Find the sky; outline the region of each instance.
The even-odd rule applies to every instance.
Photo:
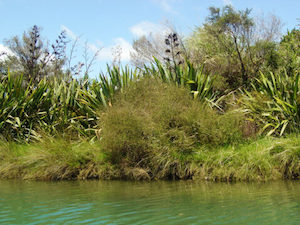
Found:
[[[23,32],[27,30],[34,25],[42,26],[42,36],[53,42],[62,30],[66,30],[69,39],[72,44],[77,37],[79,39],[75,54],[74,62],[82,60],[83,49],[87,46],[88,52],[90,56],[100,49],[93,71],[99,71],[105,68],[106,63],[110,63],[113,59],[113,53],[117,48],[121,49],[121,61],[125,63],[129,62],[132,49],[132,41],[150,33],[158,33],[165,28],[166,23],[170,24],[181,34],[186,37],[198,26],[202,25],[208,15],[208,8],[211,6],[221,7],[227,4],[230,4],[237,9],[243,9],[248,8],[252,9],[252,16],[256,16],[274,14],[280,18],[284,24],[283,28],[283,32],[296,26],[298,22],[296,18],[300,18],[300,0],[187,0],[0,0],[0,10],[1,14],[0,27],[0,51],[8,51],[5,45],[5,39],[8,39],[16,35],[21,36]]]

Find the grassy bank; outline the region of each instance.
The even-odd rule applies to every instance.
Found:
[[[121,92],[117,93],[111,102],[111,106],[100,108],[97,113],[97,122],[95,129],[98,137],[90,138],[75,138],[71,136],[64,136],[60,137],[48,135],[40,136],[38,140],[29,142],[2,141],[0,149],[0,178],[11,178],[49,180],[88,179],[126,179],[139,180],[176,179],[200,179],[221,181],[248,180],[298,179],[300,172],[300,142],[299,135],[291,134],[284,137],[273,137],[259,136],[256,132],[251,132],[252,126],[241,109],[233,106],[224,112],[217,111],[209,103],[193,99],[188,89],[152,78],[144,78],[133,83]]]
[[[102,150],[99,143],[90,143],[86,142],[76,143],[70,143],[66,141],[54,139],[34,144],[1,143],[0,152],[0,178],[13,178],[26,179],[49,180],[90,179],[130,179],[139,180],[143,179],[147,180],[164,179],[178,179],[183,178],[187,179],[227,181],[238,180],[246,181],[255,180],[299,179],[300,171],[300,135],[296,135],[283,138],[277,138],[267,137],[251,142],[238,145],[234,145],[212,149],[209,147],[203,147],[196,149],[187,157],[173,157],[167,156],[162,153],[156,153],[155,157],[150,159],[152,165],[160,165],[160,168],[143,168],[136,165],[135,167],[122,164],[116,164],[110,160],[106,152]]]
[[[133,42],[132,65],[123,67],[119,48],[115,49],[114,62],[96,78],[90,78],[91,68],[97,58],[98,50],[92,57],[88,57],[89,47],[87,43],[83,56],[85,62],[73,63],[78,38],[71,47],[70,56],[66,54],[68,40],[63,30],[52,45],[40,36],[41,28],[35,25],[20,37],[16,36],[8,40],[7,44],[13,54],[0,54],[0,178],[11,178],[52,180],[75,179],[127,179],[140,180],[173,179],[242,180],[297,179],[299,175],[299,160],[298,139],[300,132],[300,30],[295,28],[279,39],[280,20],[270,26],[270,35],[263,23],[256,23],[249,10],[235,10],[231,5],[222,8],[210,7],[210,14],[203,26],[197,28],[190,37],[183,40],[175,30],[171,29],[167,33],[161,32],[160,38],[154,38],[149,34]]]
[[[277,74],[263,75],[252,83],[251,90],[246,88],[220,95],[213,90],[213,81],[199,69],[195,68],[189,63],[175,72],[164,67],[157,61],[157,65],[139,71],[114,67],[108,69],[108,73],[100,75],[100,80],[53,79],[43,80],[39,84],[26,83],[21,76],[9,74],[0,79],[0,178],[12,178],[46,180],[91,179],[130,179],[134,180],[181,179],[200,179],[221,181],[244,180],[298,179],[300,172],[300,154],[298,137],[300,116],[299,85],[299,73],[292,76]]]

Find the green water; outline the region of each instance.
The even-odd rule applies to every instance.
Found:
[[[0,224],[273,224],[285,225],[290,224],[300,224],[300,182],[245,183],[228,184],[222,183],[168,182],[155,182],[147,183],[111,181],[107,182],[99,181],[75,182],[36,182],[14,181],[0,181]]]

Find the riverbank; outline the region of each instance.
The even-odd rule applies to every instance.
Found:
[[[98,142],[93,143],[85,142],[71,142],[63,140],[53,139],[45,140],[39,143],[26,144],[22,144],[2,142],[0,149],[0,179],[7,179],[61,180],[107,179],[153,180],[162,179],[185,179],[202,180],[225,181],[258,181],[289,179],[298,179],[300,172],[300,135],[292,135],[285,138],[277,138],[267,137],[246,143],[237,145],[230,145],[226,147],[212,148],[203,146],[198,149],[194,149],[192,153],[187,157],[175,158],[177,157],[167,157],[161,152],[151,159],[148,168],[137,166],[133,167],[121,163],[117,164],[113,162],[106,152],[102,150]]]
[[[152,79],[143,79],[133,84],[114,97],[111,105],[97,111],[97,121],[91,130],[97,134],[85,137],[77,135],[73,129],[62,130],[54,135],[41,132],[35,134],[36,140],[27,141],[15,139],[10,142],[2,141],[0,145],[0,178],[9,179],[62,180],[109,179],[144,180],[172,180],[183,179],[225,181],[237,181],[293,179],[298,179],[300,174],[300,136],[292,133],[284,136],[265,136],[257,132],[257,124],[247,118],[243,110],[233,105],[225,111],[219,112],[205,103],[194,100],[186,89]]]

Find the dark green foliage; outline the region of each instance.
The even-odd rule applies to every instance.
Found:
[[[187,87],[190,91],[194,98],[199,100],[203,102],[208,102],[214,105],[214,100],[213,85],[213,81],[209,75],[203,72],[203,67],[198,68],[193,64],[187,60],[184,65],[178,65],[174,64],[174,66],[171,70],[168,66],[163,65],[161,62],[154,58],[155,60],[155,64],[153,64],[149,67],[145,66],[145,70],[143,75],[147,77],[154,77],[159,79],[164,82],[174,84],[180,87]]]
[[[247,84],[250,77],[247,61],[249,57],[250,47],[250,40],[254,24],[253,19],[249,16],[251,11],[252,10],[247,9],[243,11],[237,11],[231,6],[226,6],[221,9],[213,7],[210,8],[210,15],[207,19],[207,23],[204,24],[203,30],[196,31],[195,36],[198,31],[200,37],[193,36],[199,40],[199,41],[191,39],[190,43],[192,44],[191,48],[195,48],[196,51],[199,50],[203,61],[200,63],[205,63],[207,58],[216,58],[214,63],[218,63],[223,59],[218,57],[225,57],[225,61],[221,62],[224,65],[220,65],[223,71],[217,70],[219,72],[224,76],[232,87]],[[196,41],[196,47],[191,43]],[[214,65],[213,67],[220,66],[218,65]],[[204,46],[203,50],[200,46]],[[191,49],[192,53],[194,50]],[[212,69],[212,71],[216,69]]]
[[[120,91],[135,79],[135,74],[127,68],[121,71],[117,68],[108,68],[108,77],[104,74],[100,75],[101,81],[78,80],[72,79],[67,80],[60,78],[44,79],[38,83],[25,82],[23,76],[12,76],[10,73],[0,81],[0,135],[4,138],[10,140],[29,141],[33,139],[38,139],[44,133],[54,135],[72,136],[74,139],[83,136],[93,138],[95,134],[97,122],[97,112],[103,107],[107,106],[110,102],[115,92]]]
[[[218,81],[214,87],[223,93],[229,90],[233,90],[242,86],[245,87],[249,86],[251,79],[257,77],[260,70],[264,71],[277,70],[280,66],[279,60],[281,56],[278,50],[278,44],[275,39],[279,35],[281,26],[280,20],[274,16],[269,18],[270,25],[266,26],[260,26],[259,20],[255,21],[251,14],[251,9],[237,10],[230,6],[226,6],[222,8],[210,7],[210,14],[207,18],[207,22],[203,26],[199,26],[187,40],[187,44],[191,57],[191,61],[196,64],[205,65],[205,71],[215,75],[217,80],[225,81],[222,86]],[[261,23],[264,23],[264,19],[261,19]]]
[[[100,109],[111,105],[115,95],[122,92],[143,77],[153,77],[166,83],[171,83],[180,86],[189,86],[194,97],[204,102],[215,104],[211,86],[212,83],[208,76],[195,69],[192,64],[187,64],[185,68],[177,67],[177,72],[172,72],[161,66],[160,62],[156,61],[158,65],[144,71],[132,70],[127,67],[123,68],[108,66],[107,73],[99,74],[100,81],[87,79],[79,80],[61,77],[44,78],[40,83],[28,82],[23,76],[11,75],[3,76],[0,82],[0,91],[2,100],[0,110],[0,134],[6,139],[22,140],[29,141],[33,138],[38,139],[41,133],[45,133],[53,135],[62,135],[76,137],[86,137],[95,138],[97,133],[97,122],[98,118],[97,114]],[[146,90],[139,90],[142,92]]]

